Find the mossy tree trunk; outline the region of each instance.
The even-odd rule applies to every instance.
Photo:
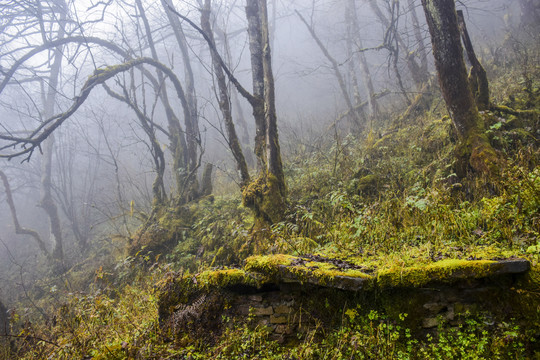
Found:
[[[489,82],[488,83],[487,73],[478,59],[474,50],[466,25],[463,13],[460,9],[457,12],[459,28],[463,42],[471,68],[469,76],[469,82],[479,110],[483,111],[488,109],[490,105]]]
[[[497,155],[485,135],[483,121],[480,115],[467,78],[467,72],[463,56],[463,51],[460,40],[460,34],[454,0],[421,0],[424,9],[430,33],[437,72],[442,93],[454,125],[460,138],[460,142],[456,150],[457,160],[456,170],[461,177],[465,176],[470,168],[478,173],[490,173],[496,170],[499,160]]]
[[[255,100],[252,104],[256,125],[255,152],[261,168],[259,177],[251,182],[243,191],[243,197],[244,203],[254,209],[258,220],[264,223],[274,223],[280,221],[283,217],[286,204],[286,189],[281,158],[278,134],[275,102],[274,81],[271,63],[271,53],[268,26],[268,17],[266,0],[248,0],[246,6],[246,14],[248,22],[248,30],[252,69],[253,93]]]

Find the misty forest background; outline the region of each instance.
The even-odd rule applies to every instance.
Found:
[[[137,353],[140,359],[195,355],[197,346],[167,341],[158,335],[153,285],[167,273],[196,273],[208,268],[241,266],[246,257],[256,254],[321,254],[334,258],[360,256],[374,268],[397,262],[423,262],[451,258],[494,259],[524,256],[536,264],[540,257],[540,177],[538,141],[539,51],[540,8],[534,0],[466,0],[456,2],[465,50],[441,57],[466,59],[472,103],[452,103],[457,93],[444,88],[445,74],[434,58],[434,31],[425,20],[433,1],[399,0],[190,0],[186,1],[0,0],[0,309],[10,317],[11,344],[3,352],[13,357],[44,358],[48,356],[122,358],[125,339],[139,339]],[[61,324],[59,319],[100,313],[100,306],[121,313],[115,321],[78,328],[82,322]],[[475,111],[469,124],[458,121],[469,108]],[[224,345],[215,354],[231,350]]]

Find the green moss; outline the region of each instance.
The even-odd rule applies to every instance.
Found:
[[[256,287],[260,286],[260,278],[255,277],[253,274],[250,274],[243,270],[239,269],[224,269],[222,270],[211,270],[205,271],[196,276],[196,279],[200,287],[209,288],[215,287],[222,288],[238,285],[244,285]]]
[[[363,177],[359,179],[357,185],[357,189],[359,193],[369,195],[373,195],[377,193],[380,186],[381,180],[380,176],[374,174],[370,174]]]
[[[418,287],[423,286],[431,282],[452,282],[466,278],[480,278],[488,276],[497,270],[496,261],[484,260],[473,261],[452,259],[448,259],[422,266],[402,267],[395,267],[379,271],[377,282],[380,287]]]
[[[162,253],[173,247],[183,240],[183,230],[190,226],[186,225],[192,222],[192,211],[186,207],[172,208],[161,207],[154,210],[155,214],[148,220],[148,224],[143,225],[134,236],[132,241],[129,245],[127,250],[129,255],[134,255],[142,251],[145,253],[151,252]]]
[[[261,272],[272,276],[279,274],[279,266],[282,265],[288,266],[296,258],[293,256],[281,254],[276,255],[258,256],[253,256],[246,259],[246,263],[244,269],[247,271]]]
[[[281,255],[259,256],[254,256],[247,259],[245,269],[249,271],[259,272],[270,275],[278,280],[285,278],[293,279],[297,281],[329,286],[334,285],[338,285],[341,281],[340,277],[357,278],[368,280],[375,279],[370,275],[356,269],[351,269],[341,270],[331,263],[327,262],[311,261],[304,262],[301,264],[294,264],[294,260],[300,260],[301,258],[279,254]],[[373,283],[369,280],[369,284]]]

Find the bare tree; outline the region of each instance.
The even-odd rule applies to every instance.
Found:
[[[218,60],[219,56],[216,47],[210,21],[211,9],[211,0],[205,0],[204,7],[201,12],[201,24],[202,30],[206,32],[212,44],[210,48],[211,55],[214,73],[217,81],[219,96],[219,106],[225,123],[225,127],[227,134],[227,142],[235,160],[241,177],[241,187],[243,188],[251,181],[247,164],[241,147],[232,117],[231,101],[226,80],[225,74]]]
[[[399,53],[405,54],[405,60],[411,76],[416,86],[416,90],[421,90],[428,77],[428,73],[418,65],[413,53],[409,48],[398,28],[398,22],[400,17],[399,10],[399,1],[393,0],[389,2],[390,11],[389,12],[389,17],[383,13],[376,0],[367,0],[371,8],[379,20],[383,25],[385,29],[384,42],[384,46],[390,51],[393,61],[396,77],[401,88],[404,89],[402,82],[400,73],[397,67],[397,63],[399,58]]]
[[[319,37],[316,33],[312,25],[308,23],[304,17],[297,10],[296,13],[300,19],[304,24],[308,30],[310,34],[317,44],[320,49],[331,65],[335,76],[337,80],[344,100],[347,105],[349,116],[350,114],[357,128],[361,130],[365,126],[364,122],[359,113],[356,109],[354,105],[348,90],[346,84],[344,77],[339,68],[340,67],[338,62],[330,53]]]
[[[243,189],[243,201],[245,205],[253,209],[261,228],[267,225],[281,220],[284,216],[287,200],[287,193],[279,144],[275,103],[274,80],[272,71],[270,43],[268,29],[268,20],[266,0],[248,0],[246,8],[253,89],[253,94],[246,90],[228,68],[221,56],[217,57],[220,66],[241,95],[248,101],[252,108],[256,127],[255,146],[255,152],[259,165],[259,176]],[[175,14],[188,23],[200,33],[210,47],[217,51],[214,43],[208,34],[187,17],[171,9]]]

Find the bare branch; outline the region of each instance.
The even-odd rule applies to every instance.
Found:
[[[12,194],[11,188],[7,177],[4,172],[0,171],[0,177],[2,180],[5,190],[7,203],[8,203],[12,217],[13,224],[15,228],[15,233],[19,235],[27,235],[31,236],[35,239],[38,244],[40,249],[44,255],[49,256],[49,253],[45,244],[38,233],[34,230],[21,227],[18,218],[15,205]]]
[[[180,82],[172,70],[154,59],[148,58],[137,58],[121,64],[104,68],[96,69],[93,75],[88,78],[81,90],[79,96],[75,97],[74,101],[70,108],[63,113],[54,116],[45,121],[38,127],[27,137],[21,137],[6,135],[0,135],[0,140],[8,141],[7,145],[0,146],[0,158],[6,158],[10,159],[27,154],[26,161],[29,160],[35,149],[40,147],[41,143],[66,120],[77,111],[87,98],[95,86],[103,83],[107,80],[119,73],[126,71],[134,67],[145,63],[153,66],[160,70],[168,76],[173,83],[185,112],[188,108],[183,89]],[[17,146],[22,146],[22,150],[7,154],[2,154],[1,151]]]

